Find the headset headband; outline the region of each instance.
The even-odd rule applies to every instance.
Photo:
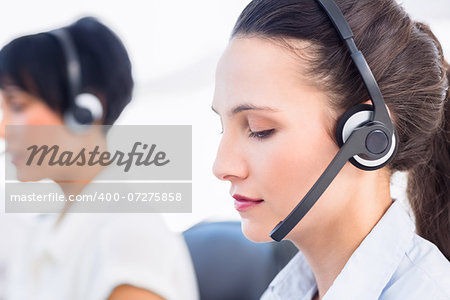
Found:
[[[370,68],[367,63],[363,55],[356,45],[353,38],[353,33],[348,23],[345,19],[341,11],[333,0],[317,0],[317,1],[328,15],[340,36],[345,43],[350,52],[351,57],[359,72],[367,89],[374,107],[374,115],[372,121],[377,121],[385,124],[390,131],[393,132],[393,126],[385,105],[384,99],[377,83]]]
[[[70,102],[72,106],[75,98],[81,90],[81,68],[79,58],[74,44],[67,30],[63,28],[53,30],[48,33],[53,35],[58,41],[61,45],[64,55],[66,61],[67,73],[70,95]]]

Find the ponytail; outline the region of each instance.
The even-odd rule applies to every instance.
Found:
[[[415,216],[416,227],[417,233],[426,239],[434,243],[446,257],[450,261],[450,92],[447,87],[445,98],[442,107],[442,117],[441,124],[432,138],[430,145],[429,158],[421,162],[409,171],[407,192],[410,203]],[[441,47],[435,36],[431,32],[428,27],[421,28],[430,35],[435,41],[441,57],[444,69],[443,71],[448,87],[448,83],[450,76],[450,68],[443,58]]]

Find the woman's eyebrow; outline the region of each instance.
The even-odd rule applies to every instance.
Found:
[[[279,109],[267,106],[259,106],[251,104],[241,104],[236,106],[230,110],[229,115],[232,116],[240,112],[250,110],[257,110],[261,111],[261,110],[265,111],[274,112],[279,112]],[[214,108],[212,105],[212,109],[215,113],[219,114]]]

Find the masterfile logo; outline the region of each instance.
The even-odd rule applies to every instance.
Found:
[[[149,147],[149,145],[139,142],[135,142],[131,151],[127,153],[120,151],[116,151],[112,153],[108,151],[99,152],[99,146],[95,146],[93,150],[89,152],[86,148],[82,148],[80,152],[76,154],[71,151],[60,151],[60,147],[56,145],[51,146],[45,145],[40,146],[36,145],[29,146],[26,150],[30,151],[26,164],[27,166],[31,166],[34,162],[37,166],[41,166],[46,156],[50,155],[48,162],[49,166],[57,165],[62,166],[71,166],[75,164],[78,166],[88,165],[89,166],[94,166],[98,164],[102,166],[107,166],[115,163],[117,166],[124,166],[124,171],[128,172],[134,162],[137,166],[143,165],[148,166],[153,165],[158,166],[162,166],[170,162],[170,160],[166,159],[166,152],[160,151],[154,154],[157,145],[153,144]],[[141,145],[144,152],[138,151],[138,149]],[[34,161],[36,157],[36,163]]]
[[[21,126],[6,126],[6,145],[7,155],[5,163],[6,186],[5,193],[5,212],[61,212],[61,206],[70,207],[70,212],[191,212],[192,188],[192,127],[188,125],[170,125],[108,126],[92,125],[82,130],[73,131],[64,126]]]

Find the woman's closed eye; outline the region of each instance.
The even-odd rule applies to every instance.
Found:
[[[28,103],[28,102],[24,100],[20,97],[18,95],[17,97],[15,93],[6,93],[3,95],[3,99],[4,103],[6,109],[7,108],[14,112],[19,112],[23,111],[26,107]]]
[[[250,131],[249,136],[250,137],[255,138],[259,140],[261,140],[267,138],[272,135],[275,131],[275,129],[267,129],[269,130],[255,131]]]
[[[26,107],[26,104],[18,101],[11,101],[8,105],[11,110],[15,112],[19,112],[23,111]]]

